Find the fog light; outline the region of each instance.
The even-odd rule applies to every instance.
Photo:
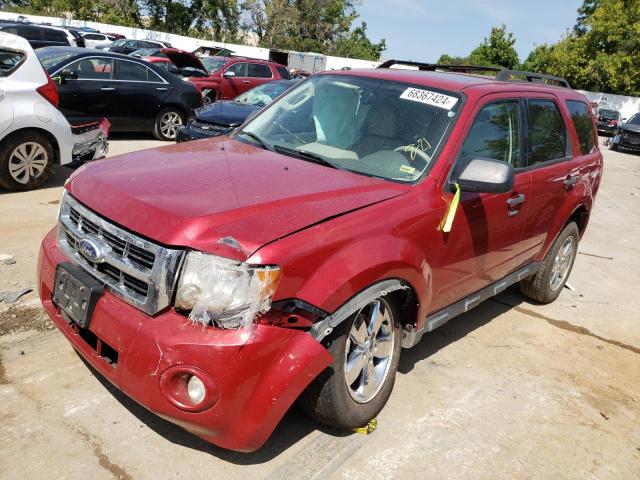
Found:
[[[206,389],[204,383],[197,376],[193,375],[188,379],[187,390],[189,398],[194,405],[200,404],[204,400],[206,393]]]

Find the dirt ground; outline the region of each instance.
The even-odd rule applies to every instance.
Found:
[[[570,280],[570,286],[553,305],[541,306],[526,302],[516,289],[511,289],[424,337],[415,349],[404,351],[392,398],[378,418],[379,429],[369,436],[329,429],[308,420],[297,408],[291,409],[264,448],[253,454],[228,452],[208,444],[144,410],[91,371],[40,311],[35,292],[29,293],[11,307],[0,302],[0,479],[107,479],[212,478],[235,479],[343,478],[348,479],[422,478],[459,479],[640,479],[640,224],[640,156],[606,151],[604,180]],[[15,256],[15,265],[0,265],[0,291],[35,287],[35,266],[39,241],[55,221],[62,185],[70,170],[59,168],[55,177],[41,191],[13,194],[0,191],[0,252]],[[161,142],[129,137],[112,140],[111,154],[153,146]]]

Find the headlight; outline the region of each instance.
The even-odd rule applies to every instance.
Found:
[[[265,312],[270,308],[271,298],[277,287],[281,272],[280,267],[270,266],[253,266],[224,258],[198,252],[188,252],[179,281],[175,304],[177,308],[190,311],[189,318],[195,323],[206,325],[214,323],[223,328],[238,328],[250,325],[258,314]]]

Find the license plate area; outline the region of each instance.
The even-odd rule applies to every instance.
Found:
[[[79,268],[69,263],[62,263],[56,268],[55,285],[52,300],[55,305],[61,309],[63,316],[67,316],[77,324],[80,328],[88,328],[92,317],[95,306],[104,290],[102,284]]]

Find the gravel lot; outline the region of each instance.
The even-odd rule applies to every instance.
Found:
[[[264,448],[253,454],[232,453],[212,446],[145,411],[92,372],[41,313],[35,292],[25,295],[11,308],[0,302],[0,478],[7,479],[107,479],[212,478],[237,479],[342,478],[365,479],[401,478],[476,479],[546,478],[551,479],[640,479],[640,273],[640,156],[605,151],[605,174],[591,221],[570,279],[574,292],[566,288],[557,302],[546,306],[530,304],[513,288],[425,337],[416,348],[404,352],[392,398],[378,419],[379,429],[370,436],[332,430],[312,422],[293,407]],[[0,291],[35,286],[35,267],[39,241],[54,224],[63,183],[71,170],[61,167],[45,188],[28,193],[0,193],[0,252],[15,256],[15,265],[0,265]],[[147,148],[163,143],[129,135],[111,140],[111,154]]]

